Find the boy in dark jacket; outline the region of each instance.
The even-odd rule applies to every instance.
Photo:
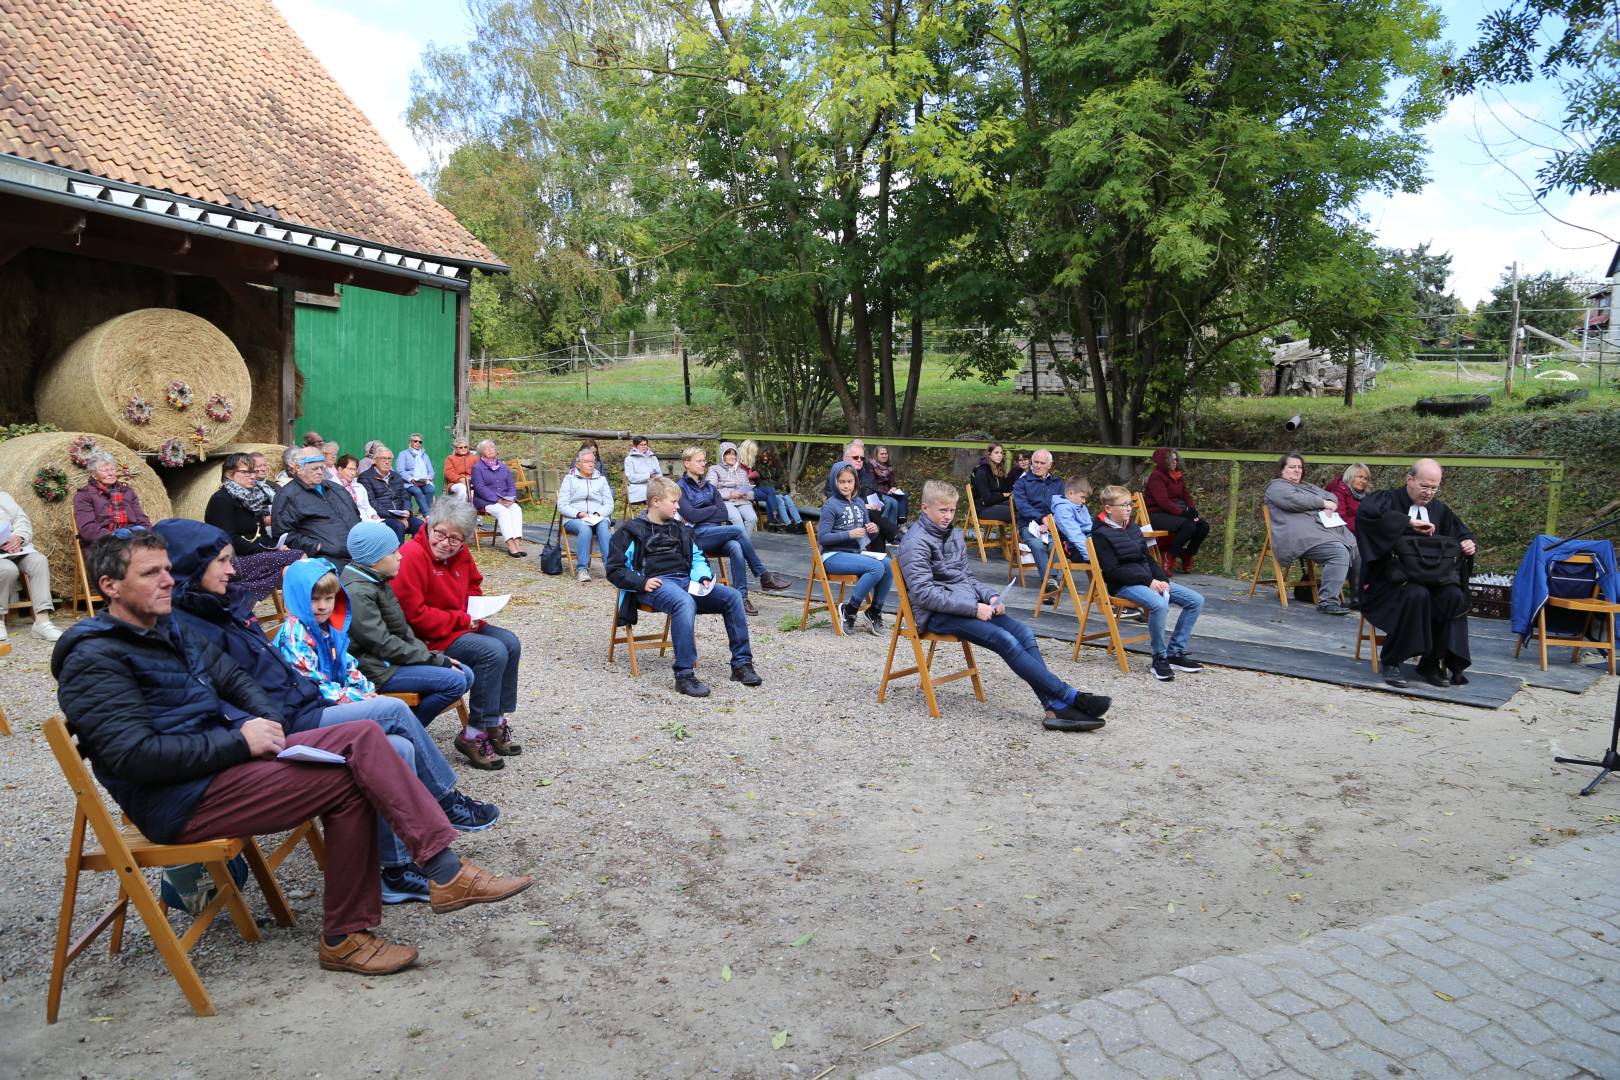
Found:
[[[731,653],[731,680],[758,687],[762,681],[754,670],[742,595],[736,590],[713,582],[713,573],[698,546],[691,526],[674,519],[681,502],[681,486],[665,477],[653,476],[647,482],[647,510],[620,527],[612,537],[606,564],[607,579],[621,591],[617,599],[621,624],[634,626],[640,602],[671,616],[671,634],[675,652],[674,673],[677,692],[696,697],[708,697],[710,688],[696,678],[695,614],[720,613],[723,617]],[[689,591],[696,584],[702,595]]]
[[[1175,671],[1194,674],[1203,668],[1184,651],[1205,601],[1201,594],[1191,588],[1170,582],[1148,547],[1140,528],[1132,524],[1133,502],[1129,489],[1112,484],[1101,491],[1102,512],[1090,535],[1097,553],[1098,567],[1112,595],[1135,602],[1147,612],[1150,641],[1153,652],[1151,671],[1156,680],[1173,681]],[[1168,609],[1172,604],[1182,609],[1173,634],[1166,640],[1165,631]]]
[[[1091,731],[1102,727],[1110,698],[1080,692],[1048,671],[1030,628],[1010,616],[997,591],[975,579],[968,565],[966,546],[960,531],[953,527],[958,498],[955,486],[932,480],[925,483],[922,494],[922,514],[899,545],[898,561],[918,629],[952,635],[994,651],[1034,690],[1044,710],[1043,726],[1052,731]]]
[[[51,658],[60,705],[100,781],[146,836],[159,843],[183,843],[288,830],[315,816],[323,818],[327,848],[324,933],[318,952],[322,968],[369,974],[390,974],[416,962],[415,948],[390,944],[370,932],[381,920],[375,821],[380,813],[404,840],[430,878],[430,903],[436,913],[507,899],[532,885],[530,877],[499,878],[458,858],[449,846],[456,834],[442,810],[397,755],[375,723],[352,722],[286,735],[279,710],[250,677],[209,640],[186,633],[171,618],[173,579],[163,536],[147,529],[126,529],[102,538],[91,549],[89,571],[108,607],[64,633]],[[342,765],[313,765],[276,759],[288,744],[318,748],[345,758]]]
[[[747,575],[750,570],[759,578],[761,588],[766,591],[781,591],[791,587],[787,579],[768,570],[754,548],[747,532],[731,523],[718,489],[706,480],[707,464],[706,452],[700,447],[689,447],[682,453],[683,471],[678,488],[678,508],[680,519],[693,528],[695,538],[702,551],[708,554],[720,553],[728,558],[737,591],[741,594],[746,615],[757,615],[758,611],[748,599]]]

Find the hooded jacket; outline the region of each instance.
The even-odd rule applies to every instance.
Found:
[[[375,687],[362,673],[348,649],[349,608],[346,592],[340,587],[335,597],[334,607],[326,625],[321,625],[312,611],[312,587],[325,574],[337,572],[326,559],[304,559],[286,568],[283,581],[283,594],[287,615],[276,635],[275,644],[285,661],[301,674],[314,681],[324,699],[333,704],[356,702],[375,695]]]
[[[655,526],[644,512],[622,526],[613,534],[605,564],[606,578],[620,590],[617,597],[620,625],[633,626],[638,620],[640,596],[645,590],[644,556],[648,535]],[[689,524],[673,522],[681,531],[681,541],[687,550],[689,563],[688,580],[698,582],[714,578],[713,570],[696,544],[693,529]]]
[[[976,616],[978,603],[990,603],[998,595],[997,591],[979,581],[968,568],[966,546],[961,531],[953,527],[941,527],[925,514],[907,532],[900,542],[897,560],[919,630],[924,630],[934,612],[969,617]]]
[[[727,499],[737,493],[752,498],[753,486],[749,479],[747,470],[737,458],[732,465],[725,464],[725,457],[728,452],[736,454],[736,445],[730,442],[720,442],[719,447],[719,461],[709,467],[705,477],[706,482],[713,485],[719,492],[722,499]]]
[[[858,538],[849,535],[855,529],[864,529],[871,519],[867,509],[858,493],[850,500],[836,492],[837,479],[842,472],[856,473],[858,489],[858,472],[852,463],[845,461],[834,467],[832,476],[835,493],[823,504],[817,528],[817,539],[824,552],[859,552],[865,550],[872,539],[864,534]]]
[[[148,838],[159,843],[175,842],[215,773],[250,760],[248,745],[238,730],[247,719],[262,717],[282,722],[281,711],[249,676],[209,640],[186,632],[170,617],[164,615],[150,631],[117,619],[105,610],[70,627],[56,644],[50,661],[60,706],[101,784]]]
[[[1156,467],[1144,482],[1143,497],[1148,511],[1185,517],[1197,516],[1197,512],[1183,474],[1179,469],[1173,472],[1168,465],[1169,456],[1175,451],[1168,447],[1159,447],[1151,457]]]
[[[213,526],[184,519],[164,519],[153,528],[168,541],[172,573],[175,579],[172,618],[190,638],[213,641],[282,709],[282,725],[288,734],[318,728],[327,704],[316,684],[290,667],[267,638],[253,612],[253,600],[234,582],[228,585],[224,597],[201,590],[199,583],[203,571],[230,539],[225,533]]]
[[[580,514],[599,514],[606,520],[613,516],[615,497],[610,484],[606,477],[598,470],[588,478],[571,469],[563,478],[558,488],[557,503],[559,513],[564,520],[576,519]]]
[[[445,561],[434,560],[429,543],[430,530],[423,528],[401,547],[401,567],[393,583],[393,591],[410,628],[431,650],[443,652],[458,638],[472,629],[472,619],[466,608],[469,596],[482,595],[481,584],[483,578],[465,544]]]
[[[348,555],[346,546],[348,530],[360,522],[360,513],[353,498],[334,483],[328,481],[312,488],[295,478],[278,492],[272,508],[272,527],[275,533],[287,533],[287,546],[307,554],[345,561]]]
[[[661,475],[661,468],[657,457],[650,447],[643,452],[633,448],[624,460],[624,471],[627,487],[627,500],[631,503],[638,503],[647,501],[647,482],[652,476]]]
[[[1066,494],[1056,496],[1051,500],[1052,516],[1058,532],[1065,544],[1065,552],[1071,560],[1087,561],[1086,539],[1094,530],[1094,524],[1088,509],[1084,503],[1076,503],[1067,498]]]
[[[730,525],[730,520],[717,488],[706,480],[700,482],[694,481],[684,470],[678,481],[681,491],[679,502],[679,512],[683,521],[694,527],[711,524]]]
[[[1534,538],[1527,549],[1514,578],[1511,602],[1511,629],[1521,640],[1534,633],[1538,614],[1549,597],[1548,575],[1553,564],[1567,559],[1573,554],[1591,554],[1598,570],[1598,586],[1601,596],[1611,603],[1620,602],[1620,572],[1617,568],[1616,555],[1612,541],[1598,539],[1564,540],[1544,533]]]
[[[351,653],[357,657],[362,674],[378,686],[385,686],[399,667],[410,665],[453,666],[446,655],[430,650],[412,631],[389,582],[372,567],[351,561],[339,577],[349,601],[350,616],[348,628]]]

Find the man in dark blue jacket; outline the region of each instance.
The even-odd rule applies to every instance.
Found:
[[[251,602],[234,583],[233,555],[227,534],[213,526],[185,519],[165,519],[153,527],[167,542],[175,584],[173,620],[194,639],[211,641],[247,672],[278,708],[284,732],[290,734],[354,720],[375,721],[459,832],[483,831],[500,816],[497,807],[471,799],[456,789],[456,774],[430,735],[402,700],[382,696],[341,704],[327,703],[314,682],[292,668],[268,641],[252,611]],[[429,897],[428,880],[384,821],[379,823],[384,903],[425,902]]]
[[[163,537],[143,527],[130,527],[100,537],[90,551],[89,572],[108,605],[101,613],[72,627],[57,644],[52,659],[59,703],[101,783],[148,838],[161,843],[183,843],[288,830],[317,815],[325,823],[327,852],[324,933],[318,952],[322,968],[370,974],[388,974],[414,964],[416,949],[388,943],[370,932],[381,921],[376,816],[385,816],[430,876],[432,910],[443,912],[506,899],[533,884],[531,877],[499,878],[459,858],[449,848],[457,834],[436,802],[403,763],[375,723],[353,722],[287,736],[276,706],[243,670],[209,641],[188,634],[171,619],[173,580]],[[341,763],[309,764],[278,759],[289,746],[319,749],[343,759]]]
[[[1052,538],[1046,535],[1045,518],[1052,513],[1052,499],[1064,495],[1064,480],[1052,474],[1053,457],[1049,451],[1039,448],[1031,457],[1030,469],[1021,475],[1013,485],[1012,496],[1017,515],[1018,539],[1028,546],[1036,562],[1038,588],[1044,583],[1050,562]]]
[[[406,535],[414,535],[423,520],[411,514],[410,496],[404,478],[393,468],[394,454],[386,445],[377,444],[372,451],[372,467],[359,474],[358,481],[365,486],[372,508],[402,541]]]

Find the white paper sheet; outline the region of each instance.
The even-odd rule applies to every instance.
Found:
[[[346,759],[341,755],[316,747],[301,744],[287,745],[277,756],[278,760],[341,765],[346,763]]]
[[[878,561],[882,561],[887,558],[886,552],[877,552],[863,549],[858,553],[864,556]]]
[[[510,593],[494,596],[469,596],[468,601],[468,614],[475,620],[483,620],[492,617],[504,608],[510,600]]]
[[[689,581],[688,590],[689,594],[700,597],[709,594],[715,585],[713,579],[705,579],[698,581]]]
[[[1319,512],[1319,519],[1324,527],[1329,528],[1341,527],[1345,525],[1344,521],[1336,511],[1330,511],[1325,509]]]
[[[593,528],[602,521],[602,515],[598,513],[590,513],[581,519],[585,524]]]

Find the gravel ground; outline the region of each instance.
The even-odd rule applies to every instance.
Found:
[[[1606,738],[1614,685],[1606,678],[1584,696],[1525,690],[1504,710],[1485,712],[1224,669],[1156,685],[1137,659],[1129,676],[1089,651],[1078,665],[1044,642],[1055,670],[1116,702],[1105,731],[1082,736],[1044,733],[1030,693],[991,657],[982,706],[963,682],[940,689],[943,718],[929,719],[913,679],[874,704],[885,641],[777,629],[790,604],[766,597],[752,626],[762,688],[725,682],[726,656],[718,619],[699,620],[700,660],[715,695],[701,704],[674,695],[666,660],[649,659],[639,680],[605,659],[610,587],[541,577],[534,564],[485,555],[490,590],[516,594],[501,620],[526,642],[518,724],[527,752],[498,774],[461,769],[465,789],[504,808],[499,826],[458,843],[461,853],[495,869],[536,873],[539,883],[515,902],[435,918],[421,904],[388,909],[383,931],[423,949],[417,969],[379,981],[321,972],[314,961],[320,882],[304,852],[281,870],[301,923],[246,946],[222,919],[194,953],[220,1015],[193,1018],[140,930],[116,958],[92,949],[70,971],[59,1024],[42,1021],[71,804],[39,730],[55,707],[45,645],[14,624],[14,655],[0,662],[0,691],[16,735],[0,744],[0,1076],[439,1075],[469,1067],[497,1076],[844,1076],[1033,1018],[1044,1002],[1076,1000],[1218,951],[1244,951],[1393,912],[1522,870],[1545,843],[1615,826],[1620,780],[1586,801],[1573,797],[1588,771],[1552,765],[1554,752],[1596,752]],[[81,926],[111,898],[110,881],[90,880],[81,895]],[[454,722],[433,728],[447,750]]]

